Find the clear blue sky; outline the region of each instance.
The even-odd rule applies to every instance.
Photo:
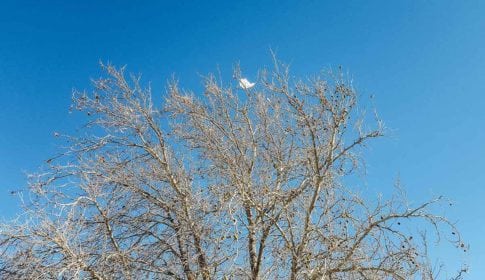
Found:
[[[467,279],[485,279],[485,241],[485,199],[485,1],[252,1],[189,1],[150,1],[110,1],[21,1],[3,1],[0,6],[0,216],[8,218],[18,211],[16,197],[9,195],[10,190],[26,185],[25,171],[34,171],[56,151],[56,142],[52,135],[53,131],[75,134],[83,120],[68,113],[72,88],[89,88],[89,79],[99,76],[98,60],[109,61],[118,65],[127,64],[130,71],[143,73],[146,80],[151,80],[156,91],[162,92],[165,81],[175,72],[184,87],[198,86],[198,74],[217,70],[230,71],[233,63],[239,61],[250,78],[254,78],[258,67],[269,64],[269,48],[275,49],[281,59],[291,63],[295,73],[313,73],[321,69],[341,65],[352,74],[357,89],[364,95],[376,94],[375,105],[391,131],[391,136],[376,142],[367,150],[367,186],[384,192],[390,188],[399,173],[412,201],[419,201],[438,193],[454,199],[456,205],[447,211],[449,217],[458,221],[465,238],[472,246],[467,258],[473,270]],[[444,250],[441,257],[448,258],[454,251]]]

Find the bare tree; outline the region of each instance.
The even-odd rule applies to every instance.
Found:
[[[369,140],[383,135],[384,126],[377,116],[369,123],[363,121],[370,118],[357,109],[357,94],[342,72],[301,80],[293,78],[284,64],[276,62],[273,71],[262,70],[255,87],[243,88],[224,83],[211,75],[205,77],[203,95],[180,90],[176,80],[169,83],[161,105],[153,102],[150,88],[143,88],[137,76],[125,77],[123,69],[102,65],[109,75],[93,82],[94,92],[74,92],[74,109],[85,112],[90,117],[83,137],[65,137],[69,144],[65,152],[49,161],[44,171],[30,176],[30,191],[24,196],[25,210],[16,221],[2,224],[0,228],[0,278],[5,279],[416,279],[436,279],[438,271],[432,267],[427,256],[427,234],[418,227],[434,231],[433,238],[443,236],[461,250],[467,250],[452,222],[429,211],[430,207],[443,199],[438,198],[414,206],[408,204],[402,191],[390,199],[367,200],[343,180],[362,166],[361,150]],[[235,85],[242,76],[237,67],[234,73]]]

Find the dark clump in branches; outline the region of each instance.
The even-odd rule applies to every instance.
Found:
[[[377,117],[367,126],[357,108],[357,95],[351,84],[339,73],[306,80],[293,79],[284,64],[276,63],[274,70],[261,72],[257,82],[242,88],[224,84],[212,76],[205,77],[203,95],[180,90],[176,82],[169,83],[162,105],[153,103],[150,88],[141,87],[138,77],[125,78],[124,69],[104,65],[108,77],[94,81],[93,93],[74,92],[74,108],[89,114],[86,137],[68,137],[69,149],[61,155],[48,161],[47,171],[30,177],[29,202],[25,204],[25,212],[17,221],[0,225],[0,278],[5,279],[415,279],[435,279],[437,273],[428,260],[426,234],[407,225],[414,221],[437,233],[454,232],[445,236],[460,249],[466,249],[454,225],[441,216],[432,214],[428,209],[442,198],[410,206],[401,195],[369,202],[341,180],[361,166],[360,150],[368,141],[383,135],[384,126]],[[238,80],[242,78],[237,68],[234,77]]]

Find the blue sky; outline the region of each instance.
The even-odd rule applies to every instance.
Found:
[[[1,1],[0,9],[0,216],[10,217],[18,211],[17,198],[9,194],[10,190],[26,186],[25,172],[37,170],[44,160],[55,154],[58,144],[52,135],[54,131],[76,134],[83,120],[68,113],[72,89],[90,88],[89,79],[99,76],[98,61],[109,61],[117,65],[127,65],[130,72],[143,73],[144,81],[152,81],[155,94],[163,91],[165,82],[174,72],[184,88],[199,87],[199,75],[218,70],[228,73],[235,62],[239,62],[249,78],[255,78],[257,68],[270,64],[269,48],[275,50],[281,60],[291,63],[294,74],[312,74],[319,70],[342,65],[353,77],[355,86],[363,96],[375,94],[375,105],[390,131],[389,136],[373,143],[367,151],[367,175],[364,183],[369,189],[385,192],[390,189],[398,174],[409,193],[410,200],[417,202],[437,194],[442,194],[454,200],[454,205],[446,214],[456,221],[472,249],[465,258],[473,268],[467,279],[483,279],[485,252],[484,234],[485,160],[485,1],[242,1],[238,2],[226,1],[143,1],[111,1]],[[453,258],[454,251],[442,250],[440,258]]]

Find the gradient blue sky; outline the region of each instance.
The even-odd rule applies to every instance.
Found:
[[[352,74],[357,89],[364,95],[375,94],[375,105],[390,130],[390,137],[374,142],[367,151],[367,174],[365,182],[369,189],[385,192],[390,189],[398,174],[409,192],[410,201],[420,201],[437,194],[442,194],[454,200],[456,206],[446,211],[451,220],[456,220],[471,248],[465,258],[473,268],[467,279],[484,279],[485,275],[485,225],[485,170],[485,1],[242,1],[234,3],[230,1],[143,1],[103,1],[4,1],[0,5],[0,217],[12,217],[18,210],[17,198],[9,194],[10,190],[25,186],[26,180],[24,172],[34,171],[55,152],[58,144],[52,136],[53,131],[76,134],[83,120],[68,113],[71,90],[89,88],[89,79],[99,76],[98,60],[109,61],[117,65],[127,65],[130,72],[143,73],[145,81],[151,80],[156,93],[162,91],[166,80],[174,72],[186,89],[199,86],[199,73],[208,73],[220,69],[227,73],[238,60],[249,78],[255,78],[257,68],[270,64],[269,48],[275,50],[281,59],[291,63],[295,74],[311,74],[321,69],[341,65]],[[440,258],[455,258],[453,250],[442,250]]]

